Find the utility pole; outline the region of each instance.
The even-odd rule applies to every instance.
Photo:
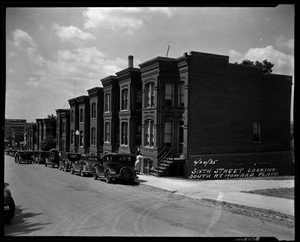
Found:
[[[167,54],[166,52],[166,57],[168,57],[168,53],[169,51],[170,45],[168,45]]]

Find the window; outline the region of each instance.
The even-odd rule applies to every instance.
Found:
[[[91,114],[91,118],[96,118],[96,104],[94,101],[91,106],[91,110],[92,110]]]
[[[91,145],[96,145],[96,128],[94,127],[92,127],[91,132]]]
[[[128,89],[123,89],[121,95],[121,110],[128,110]]]
[[[74,144],[74,132],[75,131],[71,130],[71,144]]]
[[[173,84],[166,83],[165,86],[165,105],[168,106],[172,106],[173,104]]]
[[[83,122],[83,109],[81,107],[80,112],[80,122]]]
[[[145,123],[145,146],[153,147],[154,145],[154,121],[152,120],[146,120]]]
[[[145,106],[146,108],[150,107],[154,107],[154,83],[148,83],[145,87]]]
[[[165,122],[164,135],[164,142],[165,146],[170,147],[172,143],[172,123],[170,122]]]
[[[66,132],[66,123],[64,120],[62,123],[62,133],[65,134]]]
[[[141,110],[142,108],[142,90],[137,90],[136,104],[136,108],[137,110]]]
[[[121,125],[121,145],[127,145],[128,143],[128,123],[126,122],[122,122]]]
[[[80,131],[80,146],[83,146],[83,131]]]
[[[105,94],[105,104],[104,111],[106,112],[110,112],[110,93],[106,93],[108,94]]]
[[[180,82],[179,85],[179,107],[183,107],[184,105],[184,94],[185,84],[184,82]]]
[[[259,122],[254,122],[253,125],[253,142],[261,142],[261,123]]]
[[[105,142],[110,142],[110,124],[111,123],[107,122],[105,124]]]
[[[71,122],[74,122],[74,110],[71,110]]]

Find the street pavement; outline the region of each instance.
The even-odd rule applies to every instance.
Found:
[[[238,207],[285,217],[292,219],[294,219],[294,215],[295,211],[294,206],[294,200],[269,196],[255,194],[249,193],[245,193],[254,190],[266,189],[283,188],[294,188],[294,176],[283,177],[282,179],[276,177],[273,179],[269,177],[266,179],[261,178],[241,179],[215,180],[195,180],[179,178],[165,177],[159,177],[143,174],[139,174],[139,179],[136,181],[144,185],[158,188],[172,192],[175,194],[181,195],[197,199],[216,202],[216,203],[227,204]]]

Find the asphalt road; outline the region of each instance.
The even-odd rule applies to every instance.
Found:
[[[175,198],[168,193],[154,190],[146,186],[142,182],[131,185],[118,183],[114,184],[108,184],[100,180],[95,180],[91,177],[83,177],[42,165],[34,164],[16,164],[13,157],[5,156],[5,181],[12,193],[16,204],[16,213],[12,222],[4,226],[5,236],[170,236],[183,237],[188,236],[196,237],[200,236],[227,237],[268,237],[273,236],[281,240],[294,240],[294,228],[285,227],[281,225],[251,217],[222,210],[215,207],[206,206],[180,198]]]

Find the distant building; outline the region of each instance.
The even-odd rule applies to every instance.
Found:
[[[56,138],[56,119],[52,118],[45,118],[43,119],[36,119],[37,127],[37,138],[38,136],[37,145],[38,143],[37,148],[38,150],[42,150],[42,142],[49,136],[53,136],[51,137]]]
[[[90,150],[89,150],[91,154],[96,154],[100,155],[103,151],[103,97],[103,88],[101,87],[97,87],[87,90],[89,98],[90,112],[90,142],[89,140],[90,146]]]
[[[57,116],[56,135],[56,149],[63,152],[69,152],[70,148],[70,110],[68,109],[57,109],[56,112]]]
[[[24,138],[28,124],[25,119],[5,119],[5,149],[25,149],[26,141],[26,137]]]

